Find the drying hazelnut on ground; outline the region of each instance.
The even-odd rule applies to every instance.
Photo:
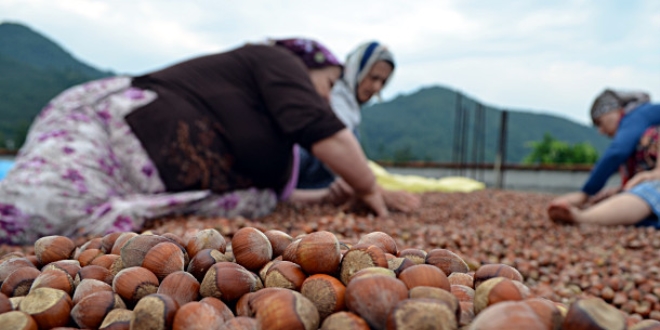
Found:
[[[9,300],[11,304],[13,310],[18,310],[20,303],[25,297],[26,296],[19,296],[17,297],[10,297]]]
[[[448,276],[449,283],[452,285],[456,284],[461,285],[468,286],[466,287],[474,288],[474,284],[473,277],[470,275],[466,273],[462,273],[454,272]]]
[[[113,292],[112,287],[105,282],[95,279],[84,279],[76,286],[75,291],[72,298],[72,303],[75,305],[81,300],[85,297],[93,293],[103,291]]]
[[[357,244],[374,245],[379,246],[384,252],[389,253],[396,256],[398,252],[396,241],[389,235],[383,232],[377,231],[363,235]]]
[[[266,263],[272,259],[273,253],[271,244],[267,237],[260,231],[253,227],[245,227],[238,230],[234,235],[231,241],[232,251],[237,263],[251,271],[257,271],[263,267]]]
[[[206,297],[200,300],[201,304],[202,303],[208,304],[215,308],[218,313],[222,316],[224,320],[228,320],[235,317],[231,310],[225,303],[218,299],[213,297]]]
[[[288,234],[282,231],[278,230],[268,230],[264,232],[264,233],[270,242],[273,249],[273,257],[279,256],[284,252],[287,247],[294,239]]]
[[[75,258],[75,259],[79,261],[81,266],[83,267],[90,264],[95,259],[101,256],[105,255],[106,254],[99,249],[88,249],[83,251]]]
[[[113,290],[123,298],[127,303],[132,304],[136,303],[143,297],[157,292],[159,282],[157,278],[152,272],[145,268],[141,267],[131,267],[123,269],[114,278],[112,285]]]
[[[297,238],[299,239],[294,239],[285,249],[281,256],[282,260],[289,261],[296,263],[298,263],[296,257],[297,259],[296,251],[299,244],[301,240],[301,238]]]
[[[37,288],[46,287],[58,289],[65,291],[67,294],[71,295],[74,290],[74,282],[72,277],[68,273],[58,269],[51,269],[44,271],[35,278],[29,290],[33,290]]]
[[[405,258],[410,260],[416,264],[423,264],[426,262],[426,258],[427,252],[423,250],[419,249],[411,248],[410,248],[399,251],[397,256],[400,258]]]
[[[99,327],[110,310],[117,309],[125,309],[126,306],[121,298],[115,293],[111,291],[98,291],[85,296],[75,305],[71,311],[71,317],[78,326],[82,328],[86,328],[95,329]]]
[[[385,328],[387,317],[399,301],[403,300],[408,298],[408,290],[404,283],[398,279],[382,275],[376,275],[372,276],[355,278],[347,285],[345,295],[346,305],[349,311],[356,313],[366,321],[372,328],[381,329]]]
[[[172,327],[173,330],[206,330],[219,328],[225,321],[223,317],[217,311],[213,306],[199,302],[193,301],[181,306],[177,311],[174,317]]]
[[[505,301],[489,307],[475,317],[469,327],[470,330],[490,330],[509,329],[514,323],[518,329],[546,329],[544,324],[538,318],[532,309],[527,305],[517,301]]]
[[[615,308],[599,298],[586,298],[577,300],[571,304],[565,317],[563,322],[562,329],[570,330],[585,329],[626,329],[626,321],[624,315]]]
[[[101,239],[101,250],[107,254],[110,254],[117,238],[121,236],[124,232],[114,232],[116,233],[112,233],[104,235]]]
[[[171,273],[184,270],[185,262],[184,253],[178,245],[172,242],[163,242],[155,245],[145,255],[141,266],[149,270],[156,275],[157,279],[161,280]]]
[[[130,327],[130,322],[133,316],[133,311],[125,309],[114,309],[109,311],[100,326],[99,330],[128,330]]]
[[[461,301],[459,302],[460,310],[459,324],[461,327],[464,326],[469,325],[473,320],[475,316],[473,304],[472,302],[467,302]]]
[[[255,291],[257,286],[256,276],[241,265],[231,262],[221,262],[213,265],[206,273],[200,287],[200,294],[204,297],[214,297],[226,302],[232,302],[239,299],[244,294]]]
[[[434,249],[427,252],[425,263],[431,265],[435,266],[442,270],[445,274],[447,276],[455,272],[462,273],[467,273],[469,270],[467,263],[459,256],[453,252],[446,249]]]
[[[75,277],[81,268],[80,263],[76,260],[61,260],[59,261],[53,262],[46,265],[41,268],[42,272],[50,269],[54,269],[61,270],[68,273],[72,278],[76,278]]]
[[[115,254],[120,255],[121,253],[121,248],[132,238],[136,236],[138,236],[138,234],[134,232],[126,232],[122,233],[116,238],[110,251],[111,254]]]
[[[320,323],[319,314],[313,303],[307,298],[298,292],[285,289],[279,289],[268,294],[260,295],[251,301],[250,306],[262,330],[274,329],[300,329],[313,330],[318,329]]]
[[[192,275],[184,271],[178,271],[168,275],[163,279],[156,293],[168,295],[174,299],[180,307],[187,303],[198,299],[200,294],[199,295],[200,283]]]
[[[446,275],[440,268],[431,265],[423,264],[421,265],[414,265],[402,271],[398,277],[409,289],[419,286],[423,286],[436,287],[450,291],[450,285]]]
[[[0,286],[9,275],[18,269],[25,267],[37,269],[35,265],[26,258],[11,258],[0,263]]]
[[[457,322],[455,311],[450,309],[450,307],[442,302],[434,299],[419,298],[413,299],[406,299],[399,302],[387,316],[386,329],[390,330],[405,329],[426,329],[453,330],[458,328],[458,320]]]
[[[267,263],[259,270],[258,275],[262,282],[265,282],[265,280],[267,273],[269,269],[275,262],[283,261],[285,260],[279,259],[273,259]]]
[[[475,290],[482,282],[495,277],[503,277],[508,278],[515,281],[523,282],[523,278],[519,271],[512,267],[508,265],[504,264],[486,264],[478,268],[473,276],[474,280],[474,286]]]
[[[10,274],[4,281],[0,287],[0,292],[4,294],[9,297],[19,296],[23,296],[27,295],[33,282],[41,273],[38,269],[29,267],[21,267]]]
[[[90,265],[83,267],[79,270],[74,279],[74,285],[79,285],[77,284],[86,279],[94,279],[102,281],[109,284],[112,284],[114,277],[110,270],[101,266],[97,265]]]
[[[366,321],[357,315],[351,312],[342,311],[330,315],[323,321],[320,330],[342,330],[346,329],[361,330],[370,330],[369,326]]]
[[[41,265],[45,265],[51,262],[67,259],[71,256],[75,248],[75,243],[70,238],[63,236],[46,236],[38,239],[34,244],[36,258]]]
[[[369,267],[382,267],[387,269],[388,265],[385,253],[381,248],[375,245],[361,245],[359,244],[354,246],[344,254],[344,256],[341,261],[340,270],[340,280],[346,285],[347,285],[351,276],[361,269]]]
[[[101,250],[102,248],[102,237],[96,237],[89,240],[79,247],[79,251],[77,252],[78,254],[89,249],[97,249]],[[78,259],[76,255],[74,253],[73,259]],[[101,251],[104,252],[105,254],[105,251]]]
[[[226,321],[219,329],[222,330],[260,330],[258,322],[255,318],[241,316],[239,317],[233,318]]]
[[[300,291],[303,281],[308,277],[303,271],[300,265],[287,261],[278,261],[273,263],[267,272],[263,283],[265,287],[280,287],[290,289],[296,291]]]
[[[504,277],[494,277],[480,284],[475,291],[474,302],[474,306],[475,314],[478,314],[487,307],[504,301],[515,301],[522,300],[525,298],[524,294],[514,282],[514,281]]]
[[[393,278],[397,278],[396,274],[391,270],[387,268],[379,267],[368,267],[361,269],[352,275],[348,280],[349,284],[353,279],[361,277],[367,277],[379,275],[383,275],[388,276]]]
[[[91,265],[97,265],[110,269],[117,259],[121,258],[120,257],[119,255],[111,254],[106,254],[97,257],[88,264]]]
[[[147,253],[148,253],[150,249],[160,243],[166,242],[173,244],[170,240],[164,237],[155,235],[137,235],[137,236],[130,238],[121,249],[120,255],[121,257],[123,267],[125,268],[137,266],[141,266]]]
[[[459,301],[474,302],[475,290],[469,287],[463,285],[459,285],[458,284],[454,285],[451,285],[451,292]]]
[[[185,241],[179,236],[173,233],[168,233],[170,232],[160,235],[163,237],[167,238],[181,247],[185,249],[186,245],[186,241]],[[193,256],[188,255],[191,257]]]
[[[38,330],[38,325],[30,315],[24,312],[20,311],[11,311],[4,313],[0,314],[0,323],[5,329],[26,330]]]
[[[530,298],[522,301],[522,303],[527,304],[536,314],[539,319],[546,327],[546,329],[554,330],[558,330],[562,329],[562,324],[564,318],[559,310],[555,304],[551,301],[547,299],[541,298]]]
[[[392,259],[388,259],[388,268],[393,271],[397,276],[405,269],[414,265],[419,265],[407,258],[394,258]]]
[[[0,293],[0,314],[13,310],[13,308],[8,296],[7,296],[4,294]]]
[[[133,310],[133,316],[130,322],[130,329],[170,329],[172,326],[174,317],[179,306],[177,304],[171,297],[161,294],[151,294],[140,299]]]
[[[191,273],[198,281],[202,280],[207,270],[214,264],[218,262],[229,262],[230,260],[221,252],[215,249],[203,249],[196,254],[190,261],[187,268],[187,272]]]
[[[460,320],[461,311],[459,301],[455,296],[446,290],[435,287],[418,286],[409,290],[409,298],[414,299],[422,298],[427,299],[434,299],[439,301],[445,304],[454,312],[456,320]]]
[[[647,319],[639,322],[631,327],[627,328],[630,330],[660,330],[660,321],[652,319]]]
[[[61,290],[49,288],[39,288],[30,292],[19,304],[19,310],[30,314],[38,325],[40,329],[47,329],[66,325],[69,321],[69,315],[72,307],[72,303],[71,299],[67,293]]]
[[[318,231],[304,236],[299,243],[296,250],[296,263],[300,265],[305,272],[310,275],[317,274],[336,274],[338,270],[341,259],[340,247],[339,242],[333,233],[326,231]]]
[[[322,321],[331,314],[341,311],[345,309],[345,286],[337,279],[331,276],[324,274],[317,274],[309,277],[304,281],[300,290],[301,294],[309,299],[316,307],[319,313],[320,319]]]
[[[197,232],[189,238],[187,244],[185,245],[188,256],[192,258],[200,251],[206,249],[212,249],[217,250],[223,254],[226,250],[226,241],[222,235],[215,229],[211,228],[207,228]]]

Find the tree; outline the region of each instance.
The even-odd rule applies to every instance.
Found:
[[[528,164],[592,164],[596,162],[598,158],[598,152],[589,142],[577,143],[572,146],[566,142],[557,140],[550,133],[545,133],[543,139],[540,141],[529,142],[528,145],[532,147],[532,152],[524,158],[523,163]]]

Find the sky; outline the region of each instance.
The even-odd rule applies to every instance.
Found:
[[[333,1],[299,0],[258,1],[178,0],[0,0],[0,22],[21,23],[53,40],[78,59],[97,68],[123,74],[141,74],[193,57],[232,49],[247,42],[273,38],[304,37],[316,39],[326,45],[341,59],[361,43],[376,40],[388,46],[394,54],[397,67],[391,80],[382,94],[385,101],[400,95],[413,93],[421,88],[439,85],[459,91],[489,106],[557,115],[586,125],[590,124],[589,108],[594,98],[606,88],[647,91],[656,104],[660,98],[660,0],[650,0],[337,0]]]

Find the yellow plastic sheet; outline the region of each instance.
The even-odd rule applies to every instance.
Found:
[[[379,185],[388,190],[403,190],[416,193],[427,192],[470,192],[485,189],[485,184],[481,182],[465,177],[456,176],[446,177],[438,179],[414,175],[406,175],[392,174],[376,163],[369,161],[369,166],[375,175]]]

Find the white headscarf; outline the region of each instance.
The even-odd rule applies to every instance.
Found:
[[[359,84],[365,77],[375,63],[381,60],[389,62],[394,68],[394,61],[393,56],[386,46],[382,45],[377,42],[368,42],[361,45],[348,55],[344,68],[343,75],[335,84],[331,93],[330,102],[333,110],[339,119],[353,132],[361,122],[361,116],[360,111],[361,105],[357,99],[357,88]]]

